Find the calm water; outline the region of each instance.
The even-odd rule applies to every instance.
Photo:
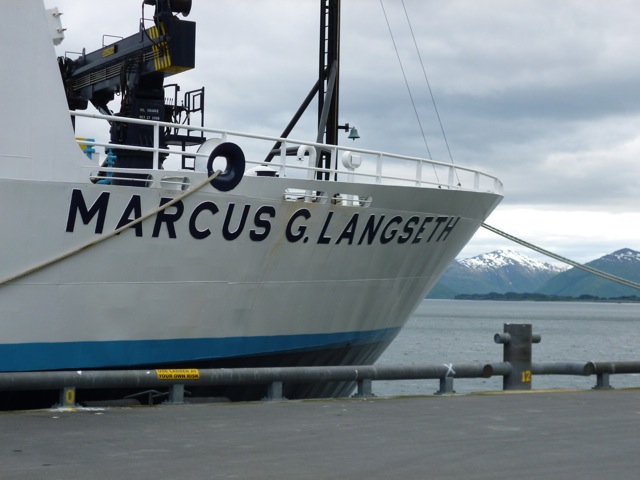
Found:
[[[502,331],[505,323],[532,323],[533,333],[542,335],[541,343],[533,345],[533,362],[570,362],[640,360],[640,304],[539,302],[516,302],[425,300],[377,364],[439,364],[502,361],[502,345],[494,343],[493,336]],[[432,394],[439,389],[438,380],[409,380],[389,382],[373,382],[373,390],[376,395],[401,395]],[[533,376],[531,389],[556,388],[580,388],[589,389],[595,385],[596,377],[560,376]],[[459,393],[502,389],[502,376],[489,379],[455,379],[453,388]],[[640,387],[640,375],[612,375],[610,382],[613,387]]]

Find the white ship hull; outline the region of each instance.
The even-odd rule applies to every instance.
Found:
[[[59,79],[54,82],[55,58],[41,58],[48,50],[34,41],[35,59],[48,66],[49,80],[61,91],[45,94],[34,89],[41,80],[25,74],[30,100],[43,115],[24,115],[31,123],[0,142],[0,196],[2,261],[0,267],[0,372],[173,365],[250,366],[346,364],[373,363],[400,330],[418,304],[501,199],[500,191],[384,184],[379,180],[368,183],[350,181],[353,171],[337,173],[339,182],[277,177],[245,176],[234,190],[224,193],[207,185],[176,204],[117,235],[93,245],[95,240],[186,191],[155,182],[148,188],[90,182],[98,169],[75,145]],[[191,186],[207,177],[207,173],[154,171],[157,176],[186,178]],[[20,6],[12,21],[20,23],[20,14],[38,17],[41,6],[32,0]],[[322,192],[322,199],[310,198],[308,192]],[[6,90],[20,88],[19,82],[10,82]]]

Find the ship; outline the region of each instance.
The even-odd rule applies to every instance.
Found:
[[[195,67],[196,23],[188,20],[192,0],[144,0],[137,31],[95,51],[57,57],[55,47],[67,36],[57,8],[47,9],[42,0],[22,0],[3,10],[1,92],[5,120],[0,131],[0,204],[2,259],[0,263],[0,372],[159,368],[214,368],[350,365],[373,365],[433,286],[503,197],[503,183],[492,175],[434,160],[339,145],[339,130],[358,138],[357,129],[339,123],[339,0],[320,0],[320,59],[318,80],[284,131],[270,136],[214,128],[204,125],[204,88],[183,93],[169,78]],[[283,394],[289,398],[327,397],[348,394],[353,384],[284,384]],[[290,138],[289,132],[314,98],[318,105],[318,135],[306,141]],[[219,394],[231,399],[249,399],[264,393],[230,386]]]

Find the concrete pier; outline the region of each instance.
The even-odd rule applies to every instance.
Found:
[[[595,391],[506,393],[447,396],[227,403],[124,408],[7,412],[0,414],[0,479],[126,478],[147,479],[201,478],[212,479],[348,479],[493,479],[500,478],[531,479],[637,479],[640,468],[640,389]]]

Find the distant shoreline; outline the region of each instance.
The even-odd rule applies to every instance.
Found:
[[[589,295],[582,295],[578,297],[539,294],[535,293],[522,293],[508,292],[503,294],[492,292],[485,294],[459,294],[454,297],[455,300],[486,300],[509,301],[532,301],[555,302],[592,302],[615,303],[640,303],[640,296],[625,296],[621,297],[605,298]]]

